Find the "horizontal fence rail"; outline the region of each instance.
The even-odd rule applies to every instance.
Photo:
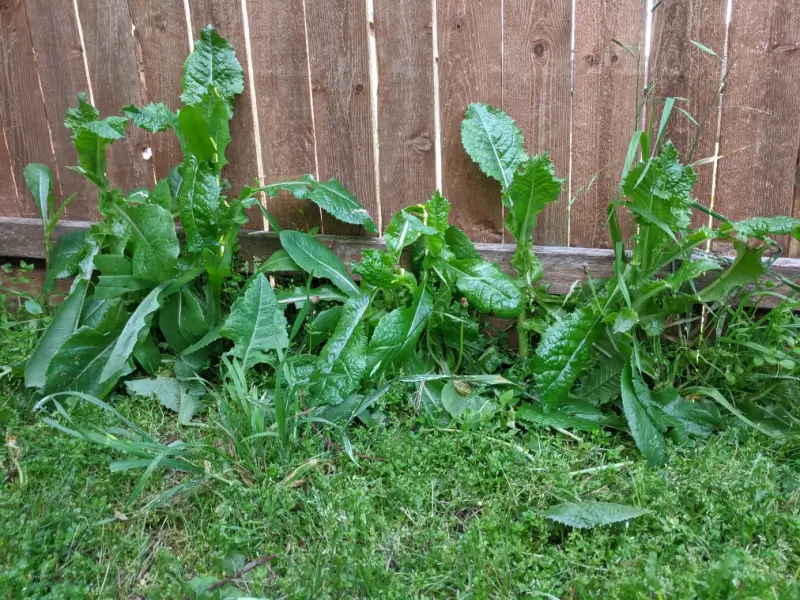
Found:
[[[264,182],[310,173],[319,178],[337,177],[357,195],[380,228],[401,207],[425,201],[437,187],[452,201],[452,220],[477,242],[504,243],[500,186],[482,175],[460,147],[460,123],[468,102],[488,102],[508,112],[525,132],[528,153],[550,152],[558,175],[568,180],[558,202],[547,207],[538,222],[534,240],[544,246],[609,248],[605,205],[616,197],[622,165],[633,130],[658,121],[665,96],[680,98],[667,133],[687,160],[698,161],[696,197],[702,203],[733,218],[800,213],[800,15],[796,0],[665,0],[652,12],[652,0],[237,0],[0,0],[0,217],[35,217],[36,211],[21,174],[28,161],[48,163],[55,173],[57,196],[79,195],[66,213],[70,220],[96,219],[94,200],[86,181],[67,167],[77,161],[63,115],[84,90],[104,115],[117,114],[123,105],[162,101],[178,109],[181,66],[201,28],[210,22],[234,45],[245,71],[246,86],[237,103],[226,175],[235,192],[256,178]],[[111,183],[124,189],[152,185],[180,160],[180,148],[172,135],[130,130],[127,139],[111,146],[108,167]],[[334,221],[312,206],[283,195],[266,200],[283,227],[319,227],[328,235],[365,235],[361,229]],[[250,228],[266,228],[259,214],[252,213]],[[800,249],[783,240],[792,256]],[[695,226],[707,222],[705,215],[697,215]],[[629,235],[635,226],[622,223]]]

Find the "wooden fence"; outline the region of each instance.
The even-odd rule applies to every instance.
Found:
[[[178,108],[181,66],[201,28],[210,22],[233,44],[245,69],[245,91],[237,103],[226,175],[236,190],[256,177],[266,182],[309,172],[321,178],[337,177],[358,196],[380,228],[401,207],[426,200],[437,187],[452,201],[454,222],[478,242],[504,242],[499,186],[481,175],[460,147],[460,123],[468,102],[488,102],[510,113],[525,132],[529,154],[550,150],[559,175],[567,179],[561,199],[540,217],[535,238],[540,245],[607,248],[606,205],[616,194],[621,167],[633,129],[658,116],[666,96],[681,97],[675,114],[668,135],[692,161],[721,155],[698,166],[697,199],[730,217],[800,213],[800,8],[795,0],[663,0],[653,12],[647,0],[0,0],[0,219],[37,216],[21,175],[26,162],[47,162],[57,174],[58,195],[79,194],[67,212],[69,220],[94,220],[94,196],[82,177],[66,168],[77,161],[62,116],[84,90],[104,115],[119,114],[120,106],[164,100],[174,110]],[[126,189],[151,185],[180,160],[180,149],[172,135],[134,131],[110,149],[109,174],[112,183]],[[289,198],[268,201],[281,222],[289,226],[320,225],[325,234],[360,234]],[[646,85],[649,93],[639,121],[635,116]]]

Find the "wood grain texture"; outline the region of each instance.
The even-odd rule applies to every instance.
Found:
[[[375,27],[378,73],[378,125],[380,156],[379,165],[382,217],[384,228],[394,214],[404,207],[427,201],[436,187],[435,127],[435,108],[434,104],[432,2],[375,0]]]
[[[0,117],[9,159],[16,183],[16,193],[6,195],[0,208],[4,214],[32,217],[38,214],[32,197],[26,188],[23,177],[24,167],[31,162],[46,163],[54,173],[56,190],[60,197],[60,183],[51,145],[46,113],[38,79],[25,5],[22,0],[0,0]]]
[[[140,107],[145,101],[141,87],[130,11],[127,3],[116,0],[77,0],[78,9],[89,75],[93,85],[94,101],[102,116],[119,115],[122,107],[132,104]],[[108,163],[107,174],[112,186],[128,191],[137,187],[152,187],[156,181],[152,159],[145,160],[142,153],[153,144],[149,132],[131,125],[127,127],[125,139],[112,143],[107,151]]]
[[[795,171],[794,188],[794,200],[792,216],[796,218],[800,218],[800,146],[799,144],[797,154],[797,162]],[[800,256],[800,242],[792,237],[790,240],[789,256],[795,258]]]
[[[482,174],[466,153],[461,144],[461,123],[469,103],[480,102],[500,107],[502,103],[501,44],[501,0],[437,0],[437,14],[439,61],[440,119],[442,154],[442,191],[452,203],[451,223],[462,229],[474,240],[484,242],[498,242],[502,240],[503,224],[503,209],[500,197],[500,184]]]
[[[717,137],[718,98],[717,93],[722,77],[722,60],[705,54],[690,41],[695,40],[715,51],[720,58],[724,55],[726,0],[672,0],[661,4],[653,14],[653,30],[649,69],[649,83],[653,86],[648,107],[655,128],[661,120],[664,99],[668,97],[685,98],[676,102],[665,136],[675,144],[685,163],[713,156]],[[714,164],[708,163],[695,167],[697,179],[693,192],[695,199],[706,206],[711,205]],[[708,223],[708,216],[695,210],[692,226],[697,227]],[[678,107],[688,112],[702,126],[702,130],[678,111]],[[694,156],[689,157],[694,145]]]
[[[534,251],[544,267],[543,283],[550,284],[549,291],[555,294],[567,294],[577,282],[584,281],[588,272],[595,278],[607,278],[613,275],[614,254],[612,250],[602,249],[534,246]],[[44,245],[41,239],[41,223],[36,219],[0,217],[0,257],[38,259],[44,258]],[[359,260],[364,249],[385,249],[382,237],[351,237],[324,235],[317,238],[327,246],[349,267],[351,262]],[[251,231],[242,233],[239,238],[241,248],[240,255],[243,261],[252,261],[253,256],[264,260],[281,247],[279,237],[273,232]],[[514,244],[498,244],[476,243],[476,248],[483,257],[496,263],[507,273],[514,274],[511,260],[516,248]],[[773,273],[796,281],[800,276],[800,259],[780,258],[770,267]],[[87,229],[92,223],[83,221],[64,221],[59,223],[54,234],[54,239],[76,229]],[[782,294],[788,291],[784,288],[777,288]],[[407,256],[402,260],[407,263]]]
[[[310,97],[303,6],[303,0],[260,0],[248,3],[249,25],[259,127],[257,137],[261,147],[265,183],[295,178],[305,173],[316,174],[313,124]],[[273,199],[267,199],[267,207],[282,227],[302,229],[320,226],[320,210],[310,201],[297,201],[289,193],[282,193]]]
[[[379,208],[376,191],[369,60],[368,24],[365,0],[306,0],[306,21],[317,156],[320,180],[336,177],[359,199],[377,225]],[[323,213],[322,225],[324,233],[366,235],[362,228],[341,223]]]
[[[719,162],[719,176],[714,209],[730,218],[737,220],[748,217],[792,214],[797,153],[800,142],[800,11],[795,0],[771,0],[762,2],[735,2],[729,34],[729,60],[733,62],[724,93],[720,140],[720,154],[725,157]]]
[[[641,39],[643,44],[644,3],[640,0],[576,0],[572,149],[572,193],[586,186],[599,173],[591,188],[581,194],[573,204],[570,217],[570,246],[610,248],[606,211],[608,203],[616,199],[622,168],[632,134],[639,126],[635,119],[637,81],[641,89],[641,78],[637,76],[636,60],[613,42],[612,37],[636,49]],[[622,219],[627,235],[633,231],[630,220]]]
[[[70,205],[67,211],[68,218],[93,219],[97,214],[92,184],[81,175],[67,168],[77,164],[78,156],[73,144],[71,131],[63,125],[66,112],[69,108],[78,105],[78,93],[90,91],[83,59],[83,52],[72,0],[26,0],[30,33],[53,146],[55,153],[63,197],[76,193],[78,197]]]
[[[194,39],[199,39],[200,33],[205,26],[210,24],[233,46],[244,71],[244,91],[235,101],[234,106],[235,116],[231,123],[230,130],[232,141],[225,155],[230,163],[223,168],[222,176],[230,181],[232,188],[229,194],[238,195],[243,186],[252,184],[258,176],[256,137],[253,120],[252,105],[249,82],[250,75],[247,61],[243,14],[240,0],[190,0],[190,9]],[[263,229],[264,225],[261,211],[256,207],[248,212],[249,222],[244,226],[248,229]],[[263,35],[262,31],[257,31],[255,35]]]
[[[570,54],[571,0],[505,0],[503,16],[503,55],[502,108],[515,119],[525,135],[528,154],[539,154],[549,151],[558,176],[567,179],[569,174],[569,161],[571,61]],[[544,245],[567,245],[569,233],[569,200],[568,183],[564,183],[558,202],[548,205],[540,215],[534,234],[534,240]]]
[[[5,138],[3,111],[2,104],[0,104],[0,215],[15,216],[20,216],[20,199],[17,192],[13,169]]]
[[[183,2],[176,0],[127,0],[134,29],[134,36],[142,86],[143,103],[164,101],[174,112],[180,108],[180,83],[183,63],[189,53],[187,26]],[[182,161],[182,153],[178,141],[173,132],[163,132],[152,135],[152,159],[157,179],[165,178],[172,167]]]

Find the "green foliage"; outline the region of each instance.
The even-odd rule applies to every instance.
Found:
[[[518,166],[528,158],[524,150],[522,132],[510,117],[498,109],[484,104],[470,104],[462,124],[461,133],[462,143],[470,156],[486,175],[495,179],[506,189],[510,187]]]
[[[582,529],[622,522],[626,522],[646,514],[648,511],[628,505],[607,502],[586,501],[578,503],[568,502],[551,507],[543,514],[549,519],[574,528]]]

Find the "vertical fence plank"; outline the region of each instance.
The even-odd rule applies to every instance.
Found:
[[[800,143],[798,146],[794,183],[794,199],[792,216],[795,218],[800,218]],[[790,240],[789,256],[795,258],[800,257],[800,242],[792,237]]]
[[[375,23],[378,69],[378,126],[380,149],[380,188],[386,191],[381,195],[382,220],[385,227],[392,215],[406,206],[426,201],[436,186],[435,125],[432,31],[432,2],[375,0]]]
[[[654,127],[658,127],[665,97],[686,98],[676,102],[665,136],[675,144],[684,162],[688,162],[693,148],[692,161],[714,156],[718,126],[718,91],[722,75],[722,58],[724,53],[726,6],[726,0],[671,0],[660,5],[653,15],[653,30],[649,69],[649,79],[652,85],[648,110],[652,110]],[[695,198],[704,205],[711,206],[714,164],[708,163],[695,167],[697,178],[693,193]],[[695,210],[692,226],[697,227],[707,223],[708,216]],[[692,44],[694,40],[715,51],[719,58],[708,55]],[[702,128],[694,124],[678,111],[678,107],[688,112]]]
[[[227,0],[191,0],[190,7],[193,31],[193,39],[199,39],[201,30],[208,24],[213,25],[219,34],[226,38],[236,51],[237,57],[243,68],[245,84],[243,93],[235,100],[235,116],[231,124],[231,135],[232,141],[227,152],[228,163],[223,170],[223,176],[229,180],[232,187],[231,194],[237,195],[243,186],[252,184],[253,180],[258,177],[257,150],[256,146],[257,142],[252,115],[252,99],[250,93],[249,79],[250,75],[247,62],[245,32],[241,3]],[[263,229],[263,217],[257,207],[249,211],[249,221],[245,227],[249,229]],[[255,35],[263,35],[262,31],[257,30]]]
[[[90,182],[79,174],[66,168],[77,164],[77,153],[72,142],[71,133],[63,124],[67,109],[78,104],[78,92],[87,92],[89,88],[83,60],[83,53],[72,3],[67,0],[26,0],[26,9],[28,13],[28,25],[37,69],[58,170],[62,193],[64,197],[74,193],[79,194],[67,211],[68,218],[77,219],[92,219],[96,216],[94,191]],[[31,137],[26,131],[26,141]]]
[[[0,116],[4,138],[3,142],[7,149],[16,184],[13,204],[9,200],[2,203],[3,216],[35,217],[37,213],[34,203],[24,184],[23,173],[26,163],[37,162],[48,164],[57,178],[44,106],[37,75],[31,42],[25,5],[21,0],[15,0],[0,5],[0,103]],[[55,189],[60,190],[58,178]]]
[[[174,111],[180,107],[180,83],[183,62],[189,54],[188,35],[186,29],[186,18],[183,3],[176,0],[128,0],[134,31],[134,37],[139,51],[143,101],[147,103],[164,101]],[[182,161],[182,153],[178,141],[172,132],[152,134],[152,158],[157,179],[165,178],[172,167]]]
[[[549,150],[558,176],[566,179],[568,175],[569,156],[571,63],[570,35],[572,4],[571,0],[505,0],[503,12],[503,56],[502,101],[503,109],[513,117],[524,132],[528,154],[540,154]],[[565,183],[558,202],[547,206],[539,217],[534,237],[538,245],[566,246],[568,242],[569,226],[568,185]]]
[[[253,70],[256,92],[256,103],[265,182],[290,179],[306,173],[315,174],[314,135],[310,95],[303,6],[303,0],[261,0],[248,4]],[[320,225],[320,211],[311,201],[296,201],[289,193],[281,193],[274,199],[267,199],[267,207],[283,227],[304,229]],[[279,36],[265,34],[265,32],[280,32]]]
[[[481,102],[500,107],[502,102],[501,45],[501,0],[438,0],[437,17],[439,56],[440,121],[441,128],[443,192],[452,203],[451,221],[466,232],[474,240],[484,242],[501,242],[503,227],[503,209],[500,197],[500,185],[482,174],[461,146],[461,122],[469,103]]]
[[[790,214],[792,209],[797,155],[800,140],[800,13],[794,0],[771,0],[763,2],[735,2],[729,33],[729,60],[732,64],[725,89],[720,137],[720,151],[719,174],[715,205],[717,211],[735,220],[753,216]]]
[[[19,216],[21,211],[20,200],[17,192],[11,159],[8,151],[3,123],[3,107],[0,103],[0,217],[5,216]]]
[[[127,3],[116,0],[78,0],[77,4],[90,80],[93,84],[94,101],[102,117],[119,114],[122,107],[132,104],[142,106],[144,102],[139,75],[131,17]],[[108,177],[112,185],[126,191],[139,187],[152,187],[155,177],[152,160],[145,160],[142,153],[151,146],[151,136],[147,131],[135,127],[131,124],[127,129],[125,138],[112,144],[108,151]]]
[[[306,17],[311,84],[318,165],[320,178],[336,177],[357,196],[377,224],[379,209],[375,185],[374,145],[371,113],[368,28],[365,0],[306,0]],[[329,234],[364,235],[363,228],[343,224],[323,214],[323,231]]]
[[[576,0],[575,25],[573,120],[572,143],[572,194],[596,178],[590,189],[582,193],[573,204],[570,216],[570,245],[581,247],[610,248],[606,211],[608,203],[616,198],[622,168],[632,133],[640,127],[635,118],[637,89],[641,84],[635,59],[613,42],[612,37],[630,46],[635,50],[642,39],[645,3],[641,0]],[[642,58],[641,73],[644,68]]]

